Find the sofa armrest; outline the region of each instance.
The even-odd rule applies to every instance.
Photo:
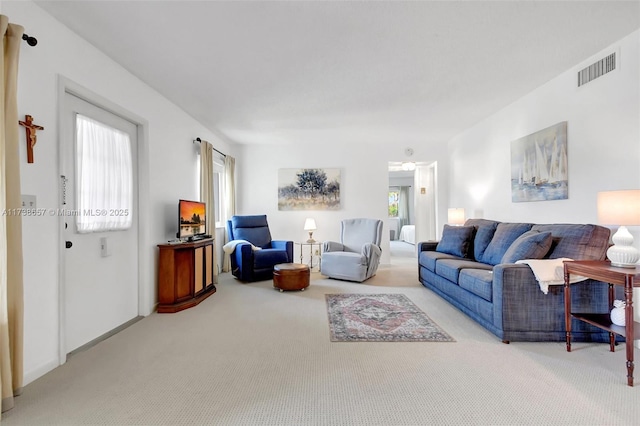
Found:
[[[418,245],[418,252],[425,251],[435,251],[436,248],[438,244],[438,241],[428,241],[426,242],[419,242]]]
[[[506,339],[509,340],[509,332],[551,330],[564,332],[565,328],[564,309],[564,290],[563,285],[552,285],[547,295],[543,293],[536,278],[529,266],[524,264],[497,264],[493,270],[493,301],[494,305],[493,314],[494,324],[504,330]],[[580,312],[604,312],[608,311],[607,284],[592,280],[572,284],[572,310]],[[583,325],[576,325],[576,329],[580,328],[584,329]]]
[[[536,292],[544,295],[540,289],[534,274],[527,264],[510,264],[506,263],[494,266],[493,271],[492,300],[494,305],[493,314],[493,319],[494,325],[504,330],[506,327],[515,326],[508,320],[514,316],[519,316],[519,323],[531,323],[534,319],[530,311],[533,307],[526,299],[531,295],[536,295]]]

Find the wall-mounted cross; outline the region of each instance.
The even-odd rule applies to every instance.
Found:
[[[37,141],[36,130],[44,130],[44,127],[34,124],[33,123],[33,118],[29,115],[25,115],[25,121],[19,121],[19,124],[25,127],[26,130],[27,156],[28,163],[34,163],[33,152],[33,148]]]

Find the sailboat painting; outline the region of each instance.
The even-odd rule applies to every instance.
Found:
[[[512,202],[524,202],[568,199],[568,170],[567,147],[567,122],[565,121],[511,142],[511,176]]]

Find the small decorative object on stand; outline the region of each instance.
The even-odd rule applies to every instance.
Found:
[[[619,326],[625,326],[625,311],[626,303],[621,300],[615,300],[613,303],[614,307],[610,313],[612,323]]]

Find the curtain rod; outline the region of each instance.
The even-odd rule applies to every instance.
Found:
[[[29,46],[36,46],[38,42],[36,38],[28,35],[27,34],[23,34],[22,36],[22,40],[26,41]]]
[[[226,158],[227,155],[213,147],[213,150],[220,154],[221,155]],[[197,137],[193,142],[194,143],[198,143],[202,142],[201,138]]]

